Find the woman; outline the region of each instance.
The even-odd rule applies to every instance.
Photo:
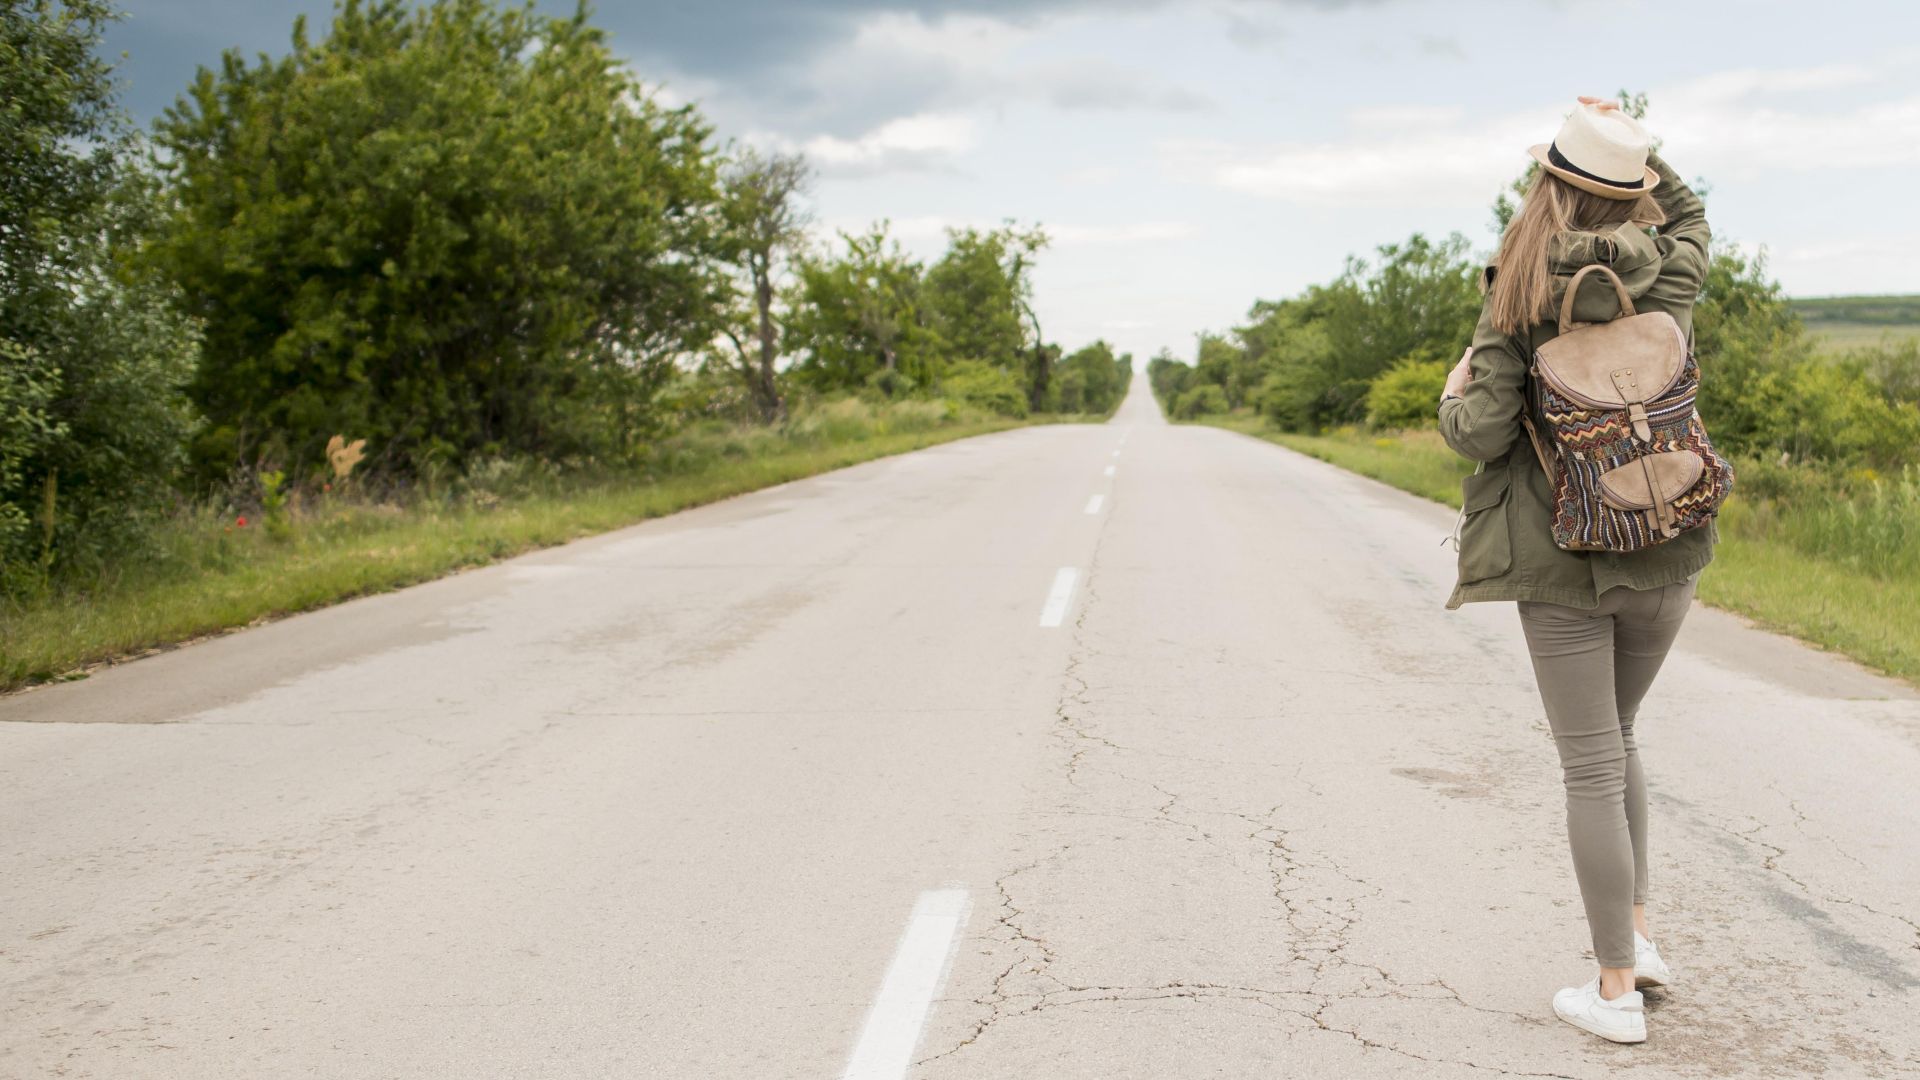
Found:
[[[1557,1016],[1614,1042],[1644,1042],[1646,1031],[1639,986],[1663,985],[1672,977],[1650,939],[1644,907],[1648,893],[1646,786],[1633,735],[1636,713],[1690,606],[1699,571],[1710,561],[1718,535],[1712,522],[1632,553],[1564,551],[1551,540],[1552,491],[1521,421],[1532,350],[1558,334],[1556,314],[1574,272],[1593,262],[1606,263],[1620,276],[1638,312],[1666,311],[1690,334],[1692,307],[1707,268],[1709,234],[1701,201],[1650,148],[1643,129],[1613,103],[1583,96],[1552,144],[1529,149],[1541,166],[1481,282],[1486,297],[1471,347],[1449,376],[1439,406],[1440,431],[1455,452],[1485,465],[1466,480],[1459,536],[1459,578],[1446,607],[1479,601],[1515,601],[1564,775],[1568,838],[1600,971],[1584,985],[1560,990],[1552,1001]],[[1576,321],[1606,321],[1620,310],[1611,282],[1590,273],[1573,301]]]

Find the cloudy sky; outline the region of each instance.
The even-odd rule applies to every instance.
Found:
[[[1750,2],[1499,0],[1142,0],[945,3],[936,0],[606,0],[595,15],[640,75],[670,101],[695,100],[725,136],[807,152],[821,173],[813,197],[824,234],[887,217],[910,250],[933,257],[948,225],[1040,222],[1054,238],[1037,275],[1038,310],[1048,336],[1072,347],[1101,336],[1143,359],[1164,345],[1187,357],[1196,331],[1233,326],[1255,299],[1286,296],[1338,272],[1344,257],[1414,233],[1464,232],[1477,248],[1491,245],[1489,202],[1525,163],[1524,147],[1549,139],[1575,96],[1630,89],[1651,95],[1648,123],[1681,175],[1705,179],[1715,234],[1768,254],[1772,271],[1792,295],[1920,291],[1920,205],[1912,196],[1920,166],[1920,5],[1901,1]],[[148,121],[226,47],[279,52],[299,11],[324,24],[327,0],[121,0],[129,15],[110,32],[134,115]]]

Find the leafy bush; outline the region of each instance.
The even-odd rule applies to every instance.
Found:
[[[961,361],[953,364],[940,381],[941,391],[946,394],[1000,416],[1023,418],[1028,415],[1028,401],[1025,389],[1011,371],[979,361]]]
[[[54,434],[47,409],[52,398],[54,373],[34,362],[34,355],[24,345],[0,339],[0,596],[16,590],[24,583],[33,547],[29,540],[30,514],[26,473]]]
[[[1407,358],[1385,371],[1371,383],[1366,398],[1367,419],[1370,426],[1380,429],[1399,429],[1429,427],[1437,425],[1437,403],[1451,366],[1444,360],[1419,360]]]
[[[1777,284],[1766,276],[1764,256],[1747,257],[1729,249],[1713,253],[1702,297],[1694,310],[1695,345],[1703,370],[1699,409],[1718,447],[1742,456],[1823,463],[1840,469],[1861,464],[1894,469],[1920,455],[1920,405],[1904,399],[1912,369],[1900,352],[1879,350],[1824,361]]]
[[[1074,352],[1058,363],[1053,383],[1056,407],[1063,412],[1107,413],[1115,408],[1124,395],[1132,373],[1132,358],[1130,354],[1116,355],[1103,339]]]
[[[1207,383],[1193,388],[1183,393],[1175,400],[1173,411],[1176,419],[1192,419],[1200,416],[1226,413],[1230,406],[1224,389],[1218,385]]]
[[[139,164],[141,148],[115,109],[110,68],[96,56],[109,9],[90,0],[0,5],[0,146],[5,146],[5,179],[0,185],[0,594],[14,594],[44,585],[49,575],[109,559],[135,559],[149,547],[151,519],[169,503],[192,417],[180,392],[193,364],[194,330],[170,311],[165,287],[127,272],[126,262],[156,204]]]
[[[1843,359],[1858,365],[1879,388],[1893,401],[1910,405],[1920,405],[1920,339],[1910,338],[1905,341],[1852,350],[1843,355]]]
[[[316,460],[323,440],[342,429],[363,433],[375,449],[369,467],[408,474],[492,456],[593,457],[629,453],[658,427],[652,396],[673,374],[671,357],[704,341],[716,301],[718,268],[707,258],[718,196],[706,125],[690,107],[664,108],[647,95],[589,22],[463,0],[343,0],[325,39],[311,42],[298,21],[289,54],[252,63],[235,50],[198,79],[157,125],[173,205],[153,254],[208,329],[193,395],[217,428],[231,428],[245,459]]]
[[[822,391],[864,390],[869,400],[905,397],[937,385],[962,385],[1002,415],[1025,416],[1028,407],[1043,407],[1053,398],[1049,381],[1058,347],[1038,343],[1030,314],[1034,255],[1048,244],[1043,231],[1006,226],[991,230],[949,229],[947,250],[929,266],[905,253],[884,219],[862,233],[840,232],[837,248],[809,253],[795,261],[793,282],[786,291],[785,347],[797,358],[790,370],[795,379]],[[977,369],[984,364],[1010,377],[1029,403],[1016,411]]]
[[[1195,372],[1191,366],[1174,359],[1165,349],[1149,360],[1147,369],[1150,387],[1163,406],[1170,411],[1173,403],[1192,381]]]
[[[1250,399],[1259,411],[1287,430],[1312,430],[1360,421],[1366,417],[1372,382],[1395,362],[1451,359],[1472,333],[1480,305],[1466,239],[1457,233],[1436,242],[1416,233],[1403,243],[1378,246],[1373,262],[1350,257],[1339,277],[1327,284],[1311,286],[1298,299],[1254,304],[1249,323],[1234,330],[1250,363],[1263,372]]]

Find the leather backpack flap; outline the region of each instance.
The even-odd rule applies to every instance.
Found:
[[[1676,321],[1666,312],[1647,312],[1589,325],[1561,334],[1536,349],[1543,378],[1560,394],[1588,408],[1614,410],[1655,399],[1672,387],[1684,371],[1685,338]]]
[[[1602,499],[1619,510],[1654,510],[1657,496],[1660,504],[1671,504],[1695,485],[1703,475],[1705,462],[1700,455],[1690,450],[1677,450],[1644,455],[1601,474],[1600,481]]]

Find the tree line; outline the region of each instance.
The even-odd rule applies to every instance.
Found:
[[[1349,257],[1338,276],[1288,299],[1255,301],[1244,323],[1225,332],[1199,334],[1191,364],[1163,352],[1147,364],[1155,394],[1178,419],[1250,409],[1280,429],[1310,433],[1345,426],[1397,431],[1437,425],[1436,402],[1448,371],[1471,338],[1481,305],[1477,272],[1490,256],[1457,232],[1437,241],[1420,234],[1375,248],[1372,258]],[[1920,466],[1920,346],[1911,340],[1826,356],[1767,269],[1763,253],[1750,256],[1716,238],[1701,296],[1694,310],[1695,348],[1705,373],[1698,407],[1717,445],[1751,463],[1741,476],[1749,493],[1849,476],[1866,480]],[[1495,233],[1505,227],[1535,165],[1493,204]],[[1637,117],[1645,113],[1645,96],[1621,94],[1623,105]]]
[[[805,205],[813,174],[805,158],[723,142],[693,104],[664,105],[616,55],[584,6],[567,18],[484,0],[339,0],[323,34],[296,19],[285,54],[248,58],[233,50],[202,70],[147,132],[121,112],[99,38],[115,13],[103,0],[0,0],[0,368],[0,596],[43,586],[65,567],[127,557],[155,521],[185,499],[259,500],[344,479],[327,447],[364,439],[354,482],[400,485],[504,460],[531,459],[568,469],[619,469],[676,427],[703,417],[776,425],[821,395],[940,398],[1001,415],[1110,410],[1123,393],[1131,361],[1098,341],[1070,355],[1044,338],[1032,308],[1032,269],[1048,238],[1039,226],[949,230],[947,251],[928,264],[905,255],[885,222],[817,244]]]

